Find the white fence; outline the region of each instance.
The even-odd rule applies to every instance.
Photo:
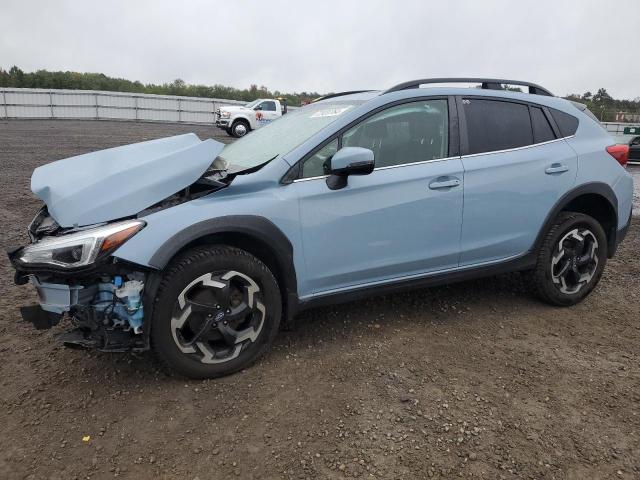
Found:
[[[156,95],[132,93],[99,91],[14,88],[0,88],[0,118],[63,119],[89,119],[200,123],[212,124],[215,120],[214,113],[219,106],[244,104],[247,102],[232,100]]]
[[[640,135],[640,123],[631,123],[609,122],[601,122],[602,124],[608,132],[614,135],[624,135],[624,128],[629,128],[629,127],[636,130],[629,134],[631,135]]]

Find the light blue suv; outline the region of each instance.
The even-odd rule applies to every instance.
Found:
[[[618,146],[584,106],[555,97],[539,85],[508,80],[466,79],[424,79],[402,84],[385,91],[348,92],[324,97],[227,146],[189,134],[96,152],[48,164],[34,171],[31,190],[46,203],[29,227],[32,244],[9,251],[19,285],[31,281],[38,291],[40,304],[22,307],[22,316],[40,328],[49,328],[67,315],[75,328],[60,337],[68,345],[115,351],[152,349],[170,366],[184,375],[201,378],[224,375],[246,367],[268,349],[282,323],[289,323],[300,309],[394,290],[451,282],[512,271],[524,271],[541,299],[561,307],[577,303],[592,291],[631,223],[633,180],[625,169],[629,146]],[[437,87],[444,82],[480,83],[481,88]],[[523,86],[527,93],[504,90],[503,84]]]

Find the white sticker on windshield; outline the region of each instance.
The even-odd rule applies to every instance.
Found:
[[[341,107],[333,107],[320,110],[312,114],[309,118],[321,118],[326,117],[337,116],[352,108],[352,105]]]

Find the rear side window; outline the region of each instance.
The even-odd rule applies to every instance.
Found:
[[[503,150],[530,145],[533,143],[533,134],[528,105],[509,102],[479,99],[463,99],[464,112],[466,120],[469,149],[469,154],[479,153]]]
[[[531,117],[535,143],[547,142],[556,139],[552,128],[542,109],[537,107],[531,107]]]
[[[578,127],[578,119],[571,115],[555,109],[551,108],[549,110],[555,121],[563,137],[574,135]]]

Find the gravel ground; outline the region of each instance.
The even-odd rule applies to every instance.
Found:
[[[3,282],[0,289],[0,479],[144,478],[181,479],[274,478],[313,479],[339,478],[533,478],[537,479],[640,478],[640,225],[636,216],[628,238],[607,268],[598,289],[577,307],[558,309],[541,304],[528,293],[519,274],[394,295],[303,313],[295,331],[280,333],[272,351],[254,367],[228,378],[206,382],[189,381],[164,372],[150,355],[123,355],[67,350],[55,344],[52,335],[60,329],[38,332],[19,321],[18,305],[35,301],[31,288],[13,286],[11,269],[4,257],[0,261]],[[177,125],[79,121],[0,121],[0,228],[3,248],[25,242],[24,229],[39,205],[28,190],[31,169],[49,161],[112,146],[189,131],[206,138],[214,134],[212,128]]]

